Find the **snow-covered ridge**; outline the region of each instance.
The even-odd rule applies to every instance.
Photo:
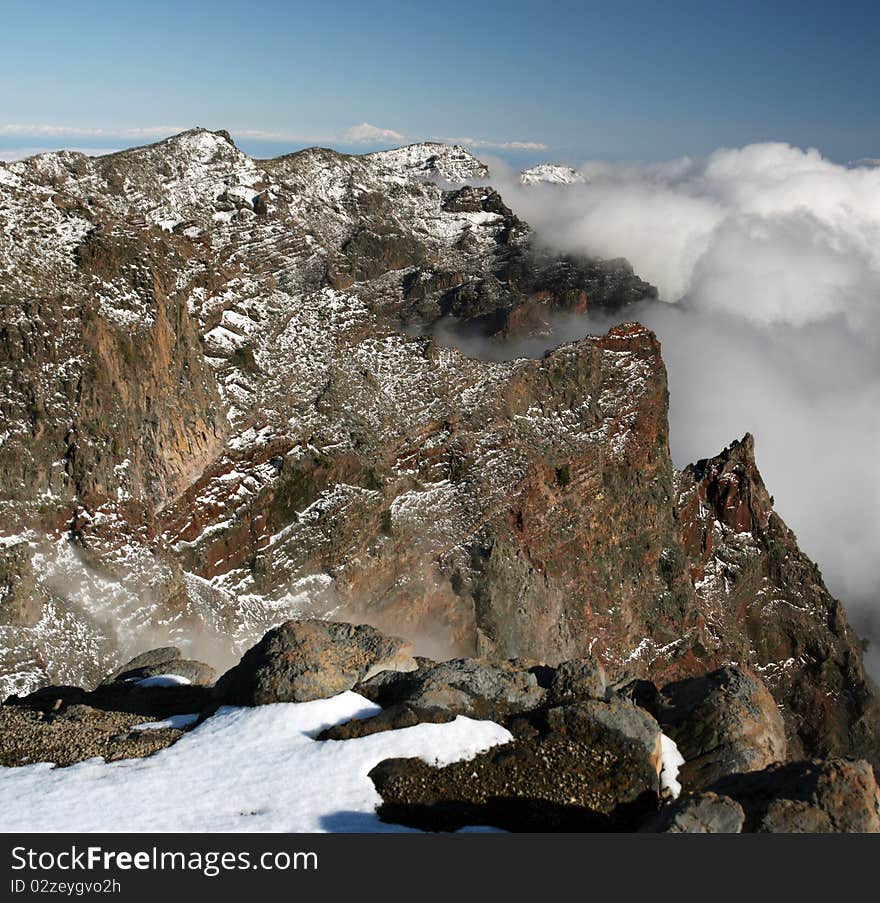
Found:
[[[416,173],[429,177],[438,176],[452,183],[463,183],[468,181],[488,178],[490,169],[469,151],[460,145],[448,145],[437,142],[423,142],[395,149],[373,153],[366,156],[390,168]]]
[[[556,164],[540,164],[520,172],[520,182],[524,185],[542,183],[562,185],[582,184],[587,181],[585,176],[572,167]]]

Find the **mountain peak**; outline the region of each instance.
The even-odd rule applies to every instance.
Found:
[[[391,150],[372,153],[367,156],[380,162],[387,167],[410,173],[415,172],[430,177],[439,177],[453,183],[463,183],[468,181],[489,178],[489,168],[467,149],[459,144],[446,144],[439,142],[427,141],[409,145]]]
[[[558,164],[549,164],[545,163],[523,170],[520,175],[520,182],[525,185],[541,183],[566,185],[571,184],[583,184],[588,180],[579,172],[572,167]]]

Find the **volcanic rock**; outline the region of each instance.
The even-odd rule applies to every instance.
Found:
[[[743,829],[745,815],[741,806],[734,799],[711,792],[701,792],[686,796],[667,805],[656,815],[648,819],[639,830],[654,833],[740,833]]]
[[[64,151],[0,166],[0,524],[0,692],[24,694],[39,685],[97,683],[117,667],[132,632],[161,630],[190,657],[189,638],[198,632],[232,661],[286,616],[366,621],[418,642],[434,658],[525,657],[551,665],[590,654],[601,662],[613,686],[644,680],[662,685],[737,661],[759,674],[782,709],[791,756],[858,755],[880,764],[880,709],[844,612],[777,513],[759,475],[751,437],[676,474],[669,453],[667,379],[656,336],[634,322],[560,346],[539,359],[513,359],[507,338],[548,335],[558,314],[615,309],[656,294],[625,262],[554,255],[497,194],[483,185],[486,167],[463,148],[430,143],[357,157],[318,148],[259,162],[240,152],[226,133],[194,129],[156,144],[96,158]],[[489,358],[479,361],[447,346],[450,335]]]
[[[383,801],[378,810],[381,819],[427,830],[456,830],[466,825],[491,825],[513,831],[582,830],[631,830],[646,813],[656,808],[659,800],[658,768],[640,736],[630,736],[631,723],[614,723],[609,719],[591,718],[588,709],[575,706],[535,715],[528,735],[520,724],[519,735],[511,742],[465,761],[437,768],[417,759],[387,759],[369,773]]]
[[[228,671],[216,683],[216,695],[221,704],[254,706],[282,702],[302,702],[329,697],[350,689],[360,681],[384,670],[411,670],[417,667],[409,644],[402,640],[384,635],[371,626],[313,620],[297,621],[290,620],[268,632],[258,644],[247,651],[238,664]]]
[[[7,768],[43,762],[64,766],[100,756],[108,761],[146,756],[170,745],[182,736],[182,731],[174,728],[134,731],[134,726],[147,720],[142,714],[108,711],[77,703],[56,714],[46,715],[36,709],[7,705],[0,706],[0,766]]]
[[[744,831],[789,833],[880,832],[880,791],[870,764],[861,760],[830,759],[805,761],[771,766],[761,771],[727,776],[717,781],[711,788],[715,793],[731,797],[743,808],[746,818]]]
[[[660,695],[658,718],[664,730],[675,742],[686,761],[679,772],[679,779],[686,788],[700,789],[707,786],[721,776],[738,772],[759,770],[772,763],[783,761],[786,753],[784,726],[772,696],[757,676],[748,669],[728,666],[700,677],[686,679],[666,685]]]
[[[555,705],[579,701],[591,698],[606,699],[606,676],[601,663],[591,658],[582,658],[560,663],[554,674],[548,693],[548,703]]]
[[[646,712],[622,700],[616,699],[606,702],[591,698],[577,703],[550,708],[543,716],[549,729],[555,734],[568,737],[585,745],[606,743],[609,735],[616,735],[621,743],[631,743],[641,748],[642,754],[654,769],[656,775],[660,774],[662,762],[661,730],[655,719]]]
[[[880,707],[877,690],[865,672],[859,643],[848,623],[843,605],[827,591],[818,567],[798,547],[795,535],[773,509],[773,502],[755,462],[755,441],[749,433],[716,456],[689,466],[677,476],[677,508],[683,545],[698,597],[700,615],[707,627],[703,641],[716,663],[738,661],[758,672],[782,710],[790,758],[849,755],[866,758],[880,769]]]
[[[176,647],[163,647],[139,654],[106,678],[103,684],[138,680],[163,675],[172,675],[184,678],[191,684],[202,686],[212,686],[217,677],[216,670],[206,663],[182,658],[180,650]]]
[[[398,678],[381,675],[358,686],[357,691],[382,705],[404,703],[416,709],[436,709],[485,719],[504,720],[508,715],[533,709],[544,701],[546,692],[539,684],[535,666],[529,667],[518,661],[494,661],[467,659],[457,659],[421,667]]]

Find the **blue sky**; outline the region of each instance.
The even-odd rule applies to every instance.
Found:
[[[128,3],[1,0],[0,11],[0,150],[25,147],[120,147],[154,140],[164,132],[196,125],[228,129],[246,151],[268,155],[315,143],[360,151],[430,137],[474,140],[476,149],[518,160],[556,159],[576,163],[588,158],[657,160],[769,139],[814,147],[838,161],[880,154],[880,118],[877,114],[880,3],[742,2],[489,2],[366,0],[359,2],[283,2],[275,0]]]

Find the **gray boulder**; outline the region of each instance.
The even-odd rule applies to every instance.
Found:
[[[710,792],[702,792],[685,797],[666,806],[641,827],[641,832],[662,833],[741,833],[746,818],[742,808],[734,799]]]
[[[606,677],[603,667],[596,659],[582,658],[561,663],[556,670],[548,694],[548,702],[555,705],[581,701],[588,698],[606,699]]]
[[[512,714],[533,709],[545,702],[546,690],[539,685],[536,669],[516,660],[495,662],[473,659],[459,659],[423,665],[416,671],[398,678],[379,677],[358,686],[357,691],[384,706],[406,703],[414,709],[437,710],[479,718],[502,720]]]
[[[172,645],[155,649],[139,654],[105,678],[101,685],[138,680],[166,674],[170,674],[186,678],[191,684],[205,687],[213,685],[217,677],[215,669],[206,663],[182,658],[180,650]]]
[[[290,620],[268,632],[257,645],[248,650],[237,665],[225,673],[216,684],[216,697],[221,704],[253,706],[281,702],[301,702],[330,697],[353,688],[356,684],[386,669],[404,671],[416,668],[410,644],[401,639],[386,636],[371,626],[315,620]]]
[[[123,679],[126,674],[146,668],[152,668],[183,659],[179,649],[173,645],[149,650],[139,654],[121,666],[105,678],[104,683],[111,683]]]
[[[655,719],[646,712],[621,699],[613,699],[607,702],[595,699],[588,699],[581,702],[548,709],[545,721],[552,732],[586,745],[600,743],[607,744],[609,735],[615,735],[619,738],[618,742],[628,743],[638,748],[658,777],[661,771],[662,758],[661,729]]]
[[[465,825],[490,825],[513,831],[633,831],[649,812],[655,812],[660,799],[659,772],[659,727],[650,716],[621,701],[586,700],[580,703],[523,713],[511,722],[512,741],[466,760],[437,768],[419,759],[395,759],[382,761],[369,774],[383,802],[378,811],[381,819],[427,830],[457,830]]]
[[[675,742],[686,761],[679,772],[679,779],[685,789],[703,789],[724,775],[759,770],[786,757],[786,743],[783,722],[773,698],[758,676],[746,668],[729,666],[699,677],[680,680],[663,687],[657,702],[657,717],[663,729]]]

